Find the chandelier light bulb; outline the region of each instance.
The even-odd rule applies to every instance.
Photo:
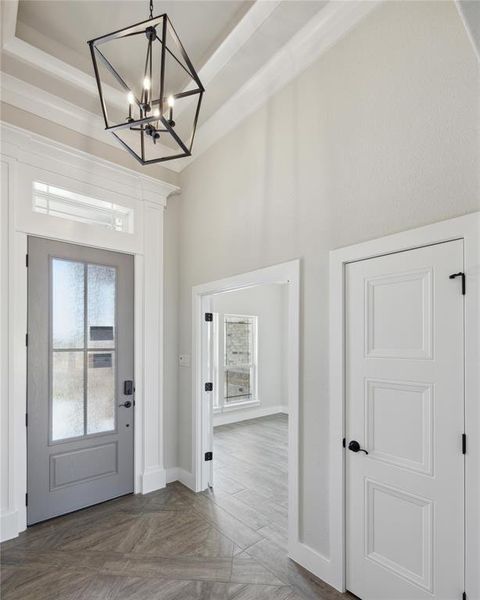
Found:
[[[131,105],[133,105],[135,100],[133,92],[130,91],[127,96],[128,102]]]
[[[153,115],[155,117],[159,117],[160,115],[160,111],[157,107],[155,110],[154,108]]]
[[[150,79],[147,77],[145,77],[143,83],[143,87],[146,91],[150,90],[150,84],[151,86]]]
[[[169,108],[173,108],[175,104],[175,99],[171,94],[167,99],[167,103]]]

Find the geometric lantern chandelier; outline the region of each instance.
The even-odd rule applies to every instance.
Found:
[[[204,89],[194,68],[167,15],[153,16],[153,0],[150,0],[150,16],[148,20],[89,41],[90,48],[106,130],[111,133],[130,154],[144,165],[190,156],[192,149]]]

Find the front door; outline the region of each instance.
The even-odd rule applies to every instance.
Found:
[[[464,457],[462,453],[462,434],[464,430],[464,305],[460,278],[451,279],[450,275],[463,271],[463,241],[454,241],[348,264],[346,270],[346,448],[347,588],[363,600],[453,600],[462,598],[464,554]]]
[[[27,521],[29,525],[122,495],[133,492],[133,441],[134,419],[133,380],[134,361],[133,356],[133,256],[30,237],[28,243],[29,264],[28,269],[28,483]]]

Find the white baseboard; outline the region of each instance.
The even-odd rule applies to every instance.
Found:
[[[158,467],[147,467],[144,472],[142,476],[142,494],[146,494],[163,488],[166,486],[166,472],[164,468]]]
[[[180,481],[184,485],[190,489],[194,491],[194,487],[195,489],[193,474],[181,468],[178,467],[168,468],[166,474],[166,482],[171,483],[175,481]]]
[[[3,542],[13,538],[17,537],[19,533],[18,522],[18,515],[17,511],[13,511],[2,514],[0,517],[0,541]]]
[[[240,408],[236,409],[232,409],[222,414],[213,415],[213,425],[214,427],[242,421],[281,413],[284,414],[288,414],[288,407],[281,405],[275,405],[277,406],[248,408],[242,409]]]
[[[289,548],[289,558],[291,559],[323,581],[340,591],[344,592],[338,587],[336,579],[332,575],[332,565],[330,559],[303,543],[298,542],[291,548]]]

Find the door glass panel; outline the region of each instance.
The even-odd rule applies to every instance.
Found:
[[[224,405],[254,400],[252,391],[253,385],[254,356],[255,352],[254,345],[256,333],[256,317],[239,317],[231,315],[224,315],[224,339],[225,343],[224,352]]]
[[[59,259],[52,259],[52,339],[53,349],[66,348],[83,348],[84,344],[84,267],[83,263]]]
[[[226,403],[231,403],[236,401],[248,399],[251,393],[250,390],[250,368],[229,368],[225,370],[225,399]]]
[[[52,440],[59,440],[84,435],[84,353],[80,351],[54,351],[52,359]]]
[[[90,348],[113,348],[115,335],[115,300],[116,278],[116,269],[111,267],[99,265],[93,265],[89,264],[87,268],[88,286],[88,344]]]
[[[109,431],[115,429],[115,367],[114,363],[115,359],[115,352],[100,352],[88,352],[87,397],[87,434]]]

